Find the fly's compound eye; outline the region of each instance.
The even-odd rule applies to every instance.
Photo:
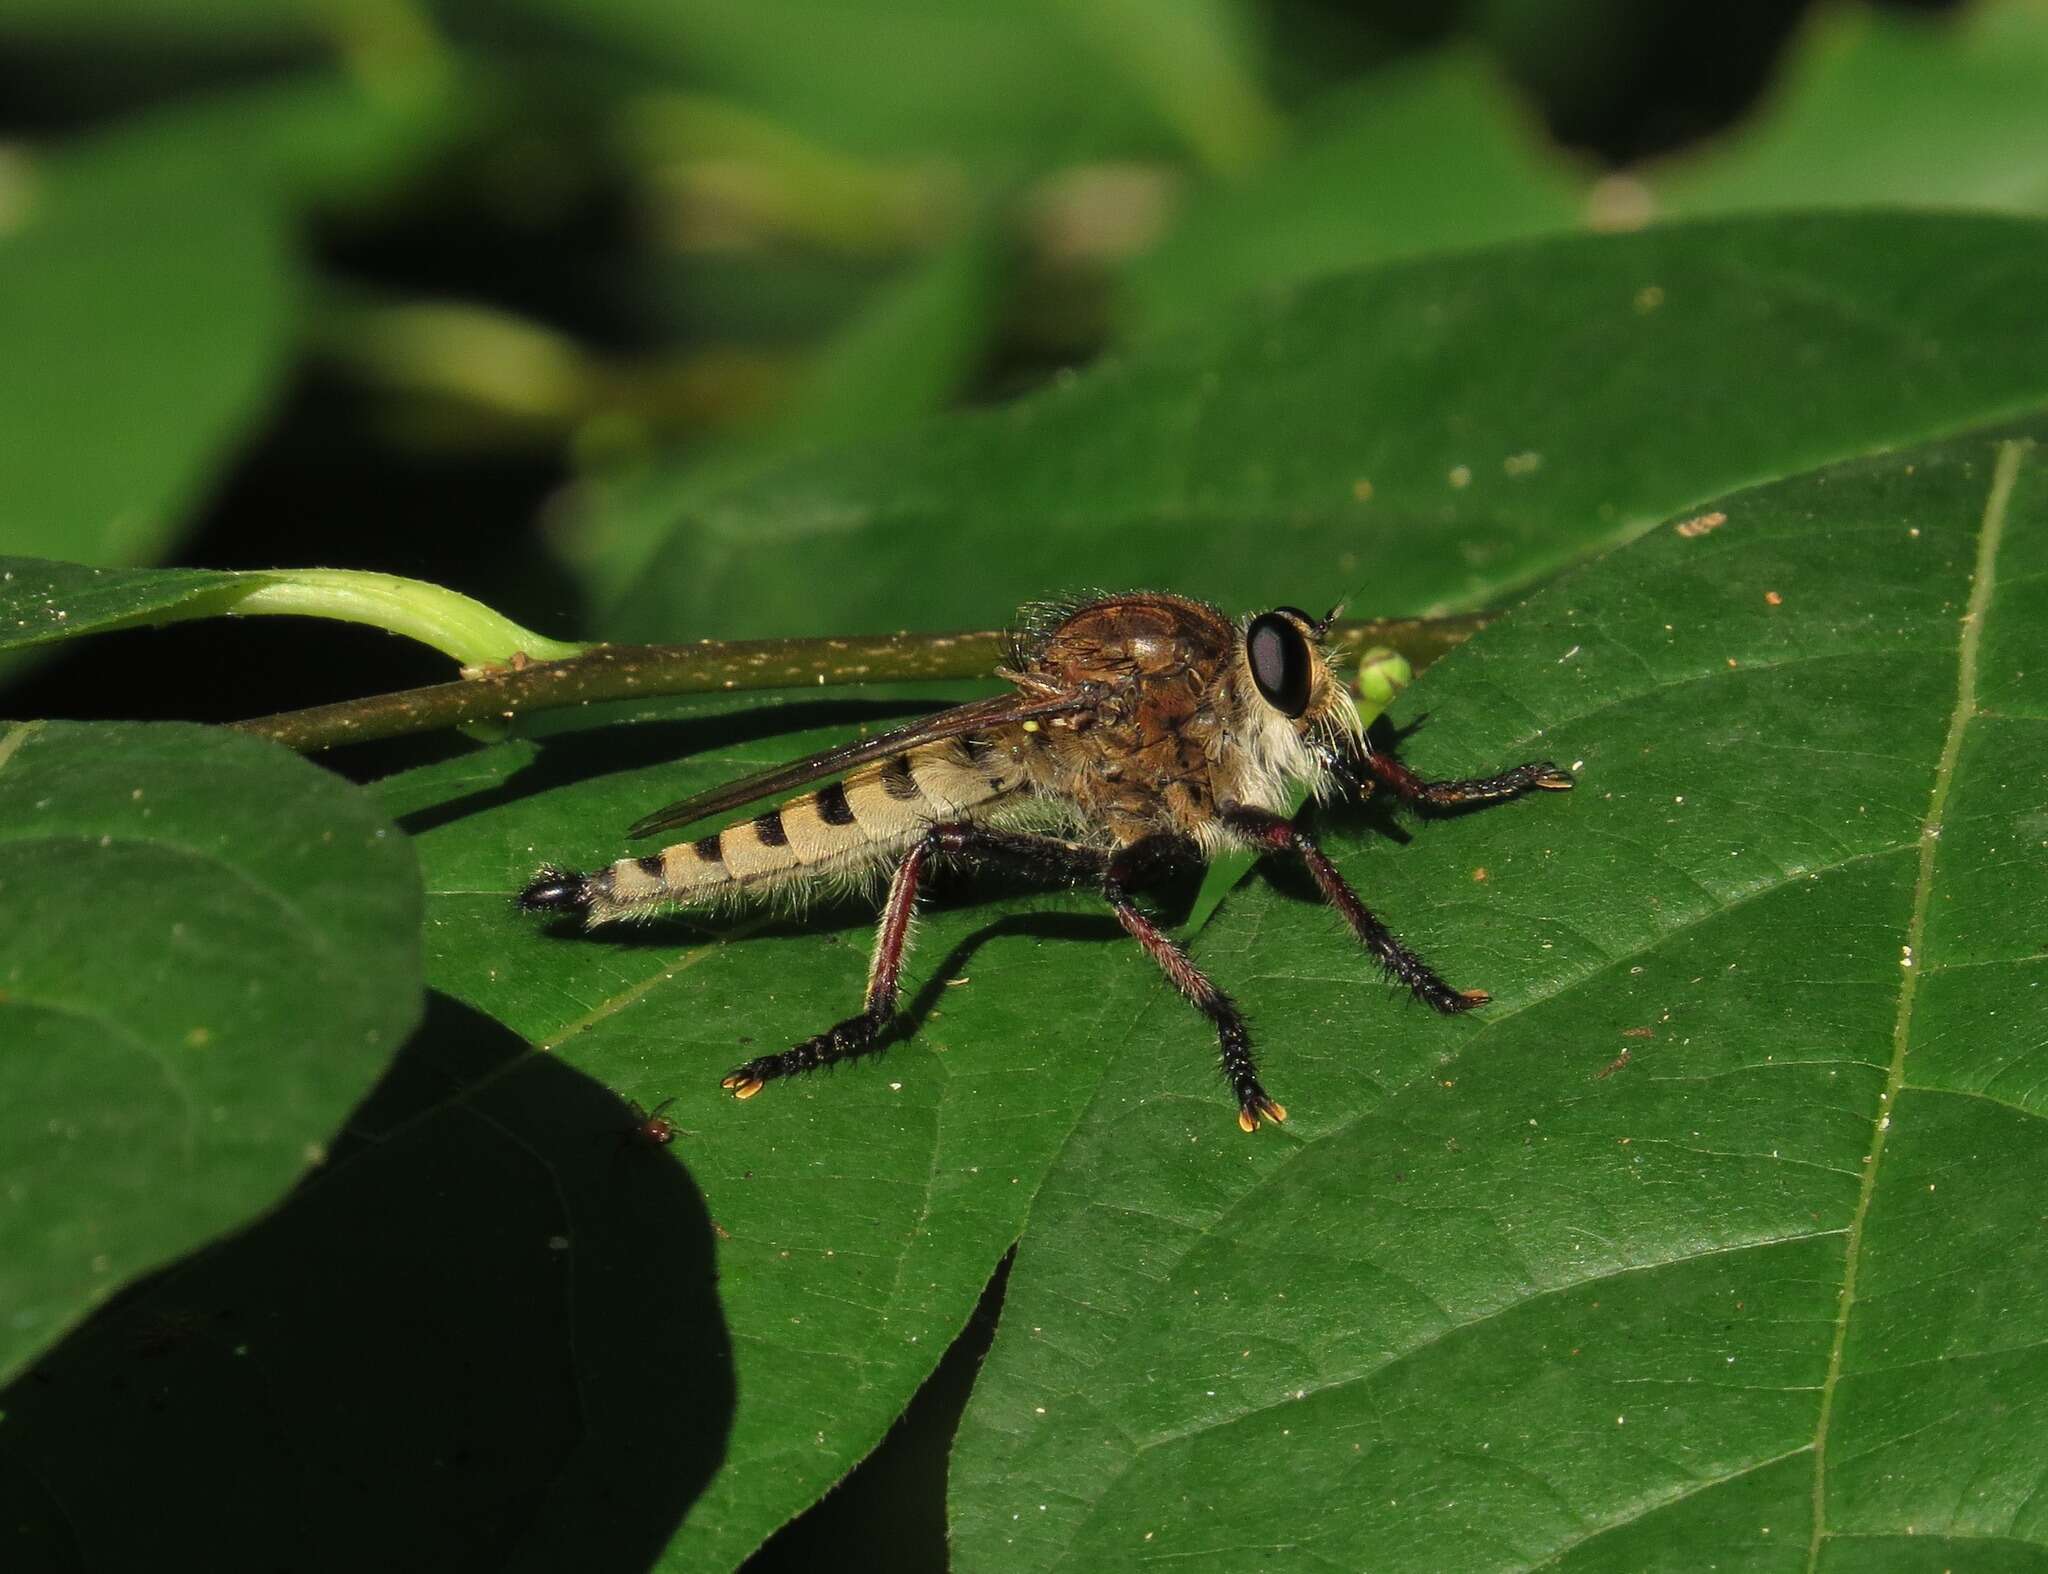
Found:
[[[1246,634],[1246,652],[1253,679],[1264,701],[1288,718],[1300,718],[1308,708],[1313,664],[1308,641],[1299,624],[1283,612],[1269,612],[1251,621]]]

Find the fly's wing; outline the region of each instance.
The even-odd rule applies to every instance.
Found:
[[[734,808],[781,795],[874,759],[899,754],[918,746],[1009,723],[1042,720],[1088,708],[1094,700],[1083,692],[1036,695],[1013,693],[961,705],[915,721],[894,731],[832,748],[801,760],[760,772],[659,809],[630,826],[627,835],[636,838],[686,825]]]

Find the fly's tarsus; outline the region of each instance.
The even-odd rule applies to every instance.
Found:
[[[1532,790],[1559,791],[1572,789],[1576,781],[1570,772],[1550,761],[1529,762],[1509,768],[1490,777],[1458,780],[1426,780],[1389,754],[1368,751],[1361,759],[1347,763],[1347,774],[1357,781],[1361,771],[1405,802],[1421,808],[1450,809],[1483,806],[1507,801]]]
[[[877,1048],[890,1014],[886,1011],[878,1017],[870,1012],[841,1022],[829,1030],[777,1054],[758,1057],[733,1070],[723,1078],[720,1085],[741,1101],[750,1098],[771,1080],[812,1072],[867,1053]]]

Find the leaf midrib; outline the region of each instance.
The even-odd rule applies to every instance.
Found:
[[[1855,1301],[1862,1238],[1877,1185],[1897,1097],[1903,1087],[1943,817],[1968,725],[1974,717],[1978,654],[1995,580],[1995,568],[2012,490],[2031,444],[2017,440],[2001,442],[1984,507],[1969,601],[1962,622],[1958,649],[1957,694],[1921,830],[1919,860],[1907,933],[1902,982],[1893,1035],[1893,1054],[1873,1125],[1872,1141],[1848,1234],[1834,1334],[1815,1428],[1812,1523],[1807,1564],[1808,1574],[1815,1574],[1826,1539],[1826,1475],[1830,1425]]]

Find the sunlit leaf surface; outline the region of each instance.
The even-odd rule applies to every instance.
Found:
[[[2044,848],[2048,848],[2048,472],[2028,445],[2040,429],[1856,463],[1722,501],[1713,529],[1666,529],[1562,581],[1420,681],[1412,696],[1443,718],[1409,752],[1436,771],[1541,750],[1580,768],[1574,796],[1430,827],[1409,848],[1356,850],[1359,879],[1453,976],[1494,990],[1489,1010],[1450,1024],[1405,1007],[1331,940],[1328,916],[1277,894],[1231,902],[1200,951],[1258,1013],[1274,1085],[1296,1115],[1276,1141],[1232,1141],[1171,1000],[1139,1014],[1034,1204],[995,1345],[965,1421],[952,1475],[955,1552],[964,1569],[1324,1566],[1402,1568],[1972,1567],[1980,1540],[2040,1559],[2044,1305]]]

